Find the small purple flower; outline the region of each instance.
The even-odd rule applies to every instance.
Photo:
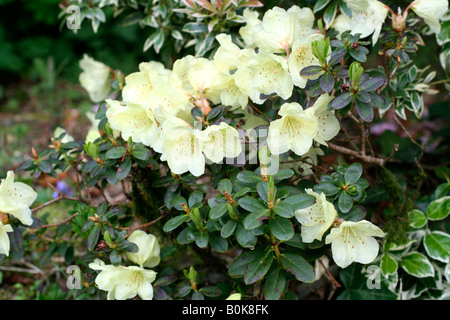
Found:
[[[58,181],[56,185],[56,189],[62,194],[69,196],[73,196],[73,192],[71,191],[69,186],[63,181]],[[55,191],[53,194],[53,198],[56,198],[60,195]]]

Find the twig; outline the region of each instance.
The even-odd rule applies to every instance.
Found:
[[[373,163],[383,167],[384,163],[385,165],[386,159],[378,158],[372,156],[366,155],[361,154],[356,151],[340,146],[336,145],[332,143],[328,142],[328,147],[333,150],[337,151],[341,153],[353,156],[366,162],[367,163]]]
[[[145,228],[157,222],[162,219],[165,215],[163,213],[162,215],[154,220],[144,224],[138,226],[132,227],[118,227],[116,228],[122,230],[126,230],[128,231],[127,236],[132,232],[136,230]]]
[[[326,272],[328,276],[328,278],[332,283],[334,287],[340,288],[341,286],[340,284],[332,275],[323,263],[321,259],[318,259],[319,262],[323,268]]]
[[[256,111],[263,116],[264,116],[265,119],[269,122],[273,121],[272,120],[260,110],[251,102],[249,100],[249,105]]]
[[[40,229],[52,227],[56,227],[64,224],[70,221],[74,218],[79,215],[79,212],[77,212],[75,213],[69,217],[57,223],[51,224],[42,225],[35,229],[30,229],[30,232],[35,232]]]

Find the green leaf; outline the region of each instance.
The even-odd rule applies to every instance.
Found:
[[[270,229],[272,233],[278,240],[282,241],[286,241],[291,239],[294,235],[294,229],[292,224],[290,220],[279,216],[275,216],[274,218],[269,220],[269,223]]]
[[[206,286],[199,289],[199,291],[204,295],[208,297],[217,297],[221,295],[222,293],[222,292],[218,287],[212,286]]]
[[[326,7],[331,0],[320,0],[316,1],[315,6],[314,4],[313,12],[316,13]]]
[[[417,209],[413,209],[413,210],[409,212],[408,217],[409,225],[414,228],[417,229],[422,227],[426,225],[427,221],[427,218],[425,214],[421,211]]]
[[[223,179],[219,181],[218,185],[218,189],[222,194],[225,192],[229,194],[233,193],[232,192],[232,184],[231,180],[227,179]]]
[[[442,262],[447,263],[450,261],[450,235],[446,233],[439,231],[434,231],[424,237],[423,242],[424,246],[429,257]]]
[[[335,1],[329,6],[328,6],[324,13],[323,18],[325,22],[325,28],[328,29],[333,22],[336,16],[337,10],[337,2]]]
[[[274,206],[273,211],[278,215],[285,218],[292,218],[294,215],[294,211],[293,207],[289,204],[283,201]]]
[[[270,215],[270,211],[266,209],[267,210],[257,212],[249,213],[251,214],[247,215],[243,221],[244,228],[247,230],[251,230],[256,228],[262,225],[264,219],[268,219]]]
[[[339,194],[338,203],[339,210],[344,213],[348,213],[351,209],[353,205],[354,200],[353,199],[347,192],[344,191]]]
[[[255,172],[245,170],[247,171],[242,171],[237,174],[237,179],[242,182],[252,184],[257,184],[257,183],[262,181],[262,177],[256,174]]]
[[[335,84],[334,77],[330,72],[327,72],[320,76],[319,81],[321,89],[325,92],[330,92],[334,87],[334,82]]]
[[[188,202],[190,208],[192,208],[194,205],[203,201],[203,195],[204,195],[202,191],[196,190],[194,191],[193,191],[189,197]]]
[[[359,83],[361,77],[364,72],[364,70],[362,66],[357,62],[354,62],[350,65],[349,70],[349,75],[350,79],[356,83]]]
[[[314,191],[318,193],[322,193],[322,192],[327,196],[331,196],[337,194],[340,190],[340,188],[338,186],[331,182],[321,182],[315,186],[314,187]]]
[[[217,219],[224,215],[227,212],[228,208],[228,203],[226,202],[221,202],[223,203],[219,203],[215,206],[210,209],[209,216],[212,219]]]
[[[259,256],[260,256],[262,252],[262,248],[258,248],[256,249],[251,251],[247,251],[240,255],[236,257],[230,265],[229,269],[228,270],[228,274],[232,277],[239,277],[244,275],[246,271],[249,264],[253,261]]]
[[[288,179],[295,175],[295,172],[291,169],[281,169],[277,171],[278,172],[274,174],[273,177],[275,181],[279,181],[283,180]]]
[[[315,278],[315,273],[313,268],[303,257],[298,254],[292,253],[283,253],[281,256],[281,262],[284,268],[288,271],[292,273],[298,281],[301,281],[306,283],[310,283],[314,282]]]
[[[273,254],[271,249],[267,248],[264,252],[248,265],[248,267],[244,276],[244,282],[248,285],[254,283],[264,277],[269,270],[271,265],[273,261]]]
[[[381,265],[380,263],[381,270],[384,276],[387,277],[392,274],[396,273],[396,272],[398,268],[398,262],[389,254],[385,253],[381,258]]]
[[[339,214],[339,217],[345,220],[346,221],[350,221],[357,222],[361,220],[365,217],[367,213],[364,207],[357,205],[359,206],[353,206],[351,210],[348,212]]]
[[[100,228],[98,224],[94,225],[91,231],[87,241],[87,247],[89,251],[92,251],[95,247],[98,241],[100,233]]]
[[[156,53],[159,53],[160,49],[161,49],[165,39],[164,29],[159,29],[150,35],[145,41],[143,50],[144,52],[148,50],[149,48],[153,46]]]
[[[361,102],[360,100],[356,99],[355,102],[355,107],[360,118],[366,122],[370,122],[372,121],[374,117],[374,113],[373,108],[370,104]]]
[[[417,278],[434,277],[435,271],[433,266],[425,255],[421,253],[417,252],[411,252],[403,257],[400,263],[401,267],[409,274]]]
[[[180,211],[184,211],[183,205],[187,206],[187,201],[184,197],[180,196],[175,196],[170,202],[171,206],[176,208],[176,209]]]
[[[243,247],[251,248],[254,247],[257,241],[257,237],[255,236],[251,230],[246,230],[242,224],[238,222],[235,233],[237,242]]]
[[[386,81],[385,78],[381,77],[373,77],[375,78],[370,78],[360,84],[359,88],[361,91],[372,92],[381,87],[385,82]]]
[[[427,209],[427,216],[429,220],[440,220],[446,218],[450,213],[450,196],[445,196],[445,197],[438,199],[435,200],[430,203]]]
[[[221,231],[221,235],[223,238],[227,238],[233,234],[236,228],[237,224],[236,220],[230,220],[222,227]]]
[[[132,162],[130,158],[125,158],[123,162],[120,164],[116,173],[116,176],[118,180],[122,180],[126,178],[127,177],[129,173],[131,168]]]
[[[187,217],[187,216],[183,214],[172,218],[165,223],[163,227],[163,231],[165,232],[169,232],[175,229],[186,221]]]
[[[323,72],[323,67],[317,65],[314,65],[303,68],[300,72],[300,75],[306,77],[314,76],[318,74],[319,73]]]
[[[265,300],[279,300],[283,293],[285,289],[287,281],[286,279],[286,275],[284,271],[277,268],[274,268],[271,272],[267,274],[264,285],[264,294]]]
[[[344,176],[345,180],[345,181],[348,185],[353,184],[357,181],[359,180],[362,175],[363,169],[362,165],[359,163],[352,163],[348,168]]]
[[[240,206],[244,209],[250,212],[260,212],[267,209],[266,205],[261,201],[257,199],[248,197],[244,197],[239,200],[239,206]]]
[[[106,158],[111,159],[119,159],[123,157],[127,151],[127,148],[123,146],[116,146],[118,147],[114,147],[108,150],[106,154]]]
[[[208,232],[204,231],[202,231],[196,236],[195,240],[195,244],[196,243],[198,247],[203,248],[205,248],[208,244],[209,240],[209,236]]]
[[[291,205],[295,212],[296,209],[297,210],[307,208],[313,205],[316,199],[313,195],[311,195],[304,193],[300,193],[292,196],[290,196],[283,200],[283,204],[284,203]]]
[[[218,252],[225,253],[228,249],[228,241],[220,236],[219,234],[214,232],[209,234],[209,242],[211,246],[212,249]]]
[[[348,92],[344,92],[333,100],[331,105],[333,109],[341,109],[345,107],[353,100],[353,96],[349,93]]]

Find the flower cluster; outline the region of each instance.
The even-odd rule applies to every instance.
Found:
[[[310,243],[316,240],[322,240],[324,234],[331,228],[331,230],[324,240],[326,244],[331,244],[333,258],[336,264],[342,268],[349,266],[353,262],[358,262],[364,264],[371,263],[377,257],[379,249],[378,242],[372,237],[383,237],[384,233],[381,229],[365,219],[357,222],[347,221],[338,218],[338,214],[332,203],[327,201],[324,193],[319,194],[307,188],[305,191],[316,198],[316,202],[310,207],[295,211],[295,216],[302,226],[301,231],[302,242]]]
[[[321,64],[312,52],[311,43],[324,37],[313,27],[315,19],[311,9],[294,6],[287,10],[277,7],[267,11],[261,21],[256,12],[246,9],[244,14],[247,24],[239,29],[246,46],[241,48],[233,42],[230,35],[219,34],[216,38],[220,45],[211,60],[189,55],[175,61],[171,69],[166,69],[161,63],[153,61],[141,63],[138,71],[127,76],[122,93],[122,101],[107,99],[107,118],[112,129],[121,133],[123,139],[142,143],[161,154],[161,160],[166,161],[174,174],[189,172],[196,176],[204,174],[206,162],[219,163],[225,158],[235,158],[243,151],[238,130],[227,122],[219,120],[211,123],[193,115],[193,109],[201,109],[201,115],[206,116],[219,105],[245,111],[249,103],[262,104],[274,93],[285,101],[292,96],[294,87],[304,88],[309,78],[300,75],[300,70],[308,66]],[[326,106],[334,98],[326,94],[319,98],[314,106],[305,110],[298,103],[285,103],[278,112],[282,119],[270,122],[269,147],[275,155],[291,150],[300,156],[309,153],[314,141],[323,144],[338,133],[340,126],[333,111],[328,111]],[[319,73],[310,78],[318,78]],[[200,124],[195,120],[203,120]]]
[[[152,268],[158,265],[160,261],[160,246],[155,236],[151,234],[147,234],[143,231],[137,230],[131,233],[128,240],[134,243],[138,246],[138,252],[134,253],[127,253],[128,259],[139,266],[122,266],[106,265],[101,259],[96,259],[88,265],[91,269],[101,271],[96,277],[95,282],[100,290],[108,291],[107,300],[121,300],[132,299],[137,295],[144,300],[153,300],[153,290],[152,283],[156,278],[157,272],[144,268]]]
[[[337,16],[331,27],[335,29],[341,33],[348,30],[352,30],[352,34],[360,33],[362,39],[372,35],[372,43],[376,44],[383,26],[390,10],[392,15],[392,21],[394,28],[404,28],[405,21],[408,14],[409,9],[412,9],[416,15],[423,19],[432,33],[439,34],[440,30],[440,23],[448,9],[448,0],[413,0],[403,13],[399,10],[397,14],[386,5],[380,1],[374,0],[344,0],[351,12],[350,16],[344,13]]]

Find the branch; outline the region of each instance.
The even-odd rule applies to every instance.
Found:
[[[118,227],[116,228],[122,230],[126,230],[128,231],[127,236],[132,232],[136,230],[145,228],[157,222],[162,219],[165,215],[163,213],[161,216],[154,220],[144,224],[138,226],[132,227]]]
[[[35,232],[40,229],[52,227],[56,227],[66,223],[70,221],[74,218],[79,215],[79,212],[76,212],[71,216],[65,219],[60,222],[52,224],[50,224],[42,225],[35,229],[30,229],[30,232]]]
[[[380,166],[384,166],[385,162],[387,162],[386,159],[378,158],[372,156],[366,155],[361,154],[356,151],[340,146],[328,142],[328,147],[333,150],[337,151],[344,154],[353,156],[362,160],[367,163],[372,163],[376,164]]]

